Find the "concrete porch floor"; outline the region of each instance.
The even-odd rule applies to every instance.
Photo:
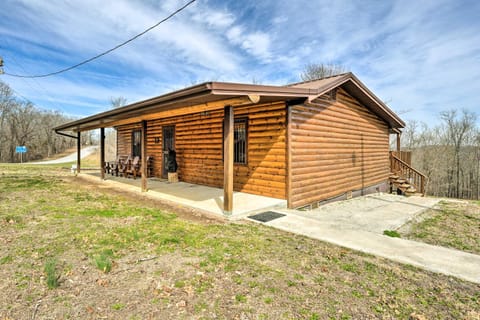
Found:
[[[239,219],[256,212],[260,212],[271,209],[284,209],[288,205],[286,200],[279,199],[262,196],[241,192],[234,192],[233,197],[233,208],[231,216],[224,215],[223,210],[223,189],[188,183],[184,182],[170,183],[166,180],[157,178],[149,178],[147,184],[148,192],[141,192],[141,179],[137,179],[118,177],[106,175],[105,180],[101,181],[99,172],[80,173],[82,177],[97,183],[101,183],[110,184],[123,190],[140,193],[144,196],[151,197],[158,200],[164,200],[174,202],[194,209],[198,209],[219,216],[234,219]]]

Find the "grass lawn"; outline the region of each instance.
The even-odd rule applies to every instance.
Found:
[[[480,286],[454,278],[432,273],[296,235],[245,222],[228,223],[199,217],[180,208],[170,211],[159,203],[148,201],[73,177],[63,166],[38,166],[0,165],[0,319],[270,319],[407,319],[413,314],[423,316],[427,319],[478,319],[480,315]]]
[[[476,254],[480,254],[480,202],[476,201],[442,201],[438,208],[429,210],[423,214],[420,221],[411,223],[407,225],[400,230],[402,238],[407,238],[432,244],[456,249]]]

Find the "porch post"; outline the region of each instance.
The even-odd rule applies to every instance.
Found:
[[[401,144],[401,134],[402,133],[398,132],[396,134],[397,137],[396,142],[396,146],[397,156],[401,157],[400,156]]]
[[[81,169],[81,133],[79,130],[77,133],[77,173],[80,173]]]
[[[232,214],[233,204],[233,174],[234,152],[234,114],[232,106],[224,106],[224,132],[223,136],[224,150],[224,214],[228,215]]]
[[[147,123],[144,119],[142,122],[141,137],[141,184],[142,192],[146,192],[147,190]]]
[[[101,127],[103,128],[100,128],[100,160],[101,178],[103,180],[105,180],[105,128]]]

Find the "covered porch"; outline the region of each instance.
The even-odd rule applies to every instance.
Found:
[[[78,176],[82,178],[97,184],[109,185],[119,190],[138,194],[144,197],[171,203],[174,206],[178,206],[187,207],[220,217],[225,217],[224,212],[224,190],[221,188],[217,188],[183,182],[170,183],[166,180],[157,178],[148,178],[148,192],[141,192],[142,179],[135,179],[105,175],[105,179],[99,179],[101,175],[98,171],[86,171]],[[275,208],[279,209],[287,207],[287,200],[273,198],[241,192],[233,192],[233,203],[232,212],[229,217],[232,219],[238,219],[250,214],[257,212]]]
[[[147,172],[147,158],[152,155],[155,163],[165,167],[165,161],[163,157],[169,144],[164,139],[163,129],[169,126],[174,128],[175,133],[172,145],[183,161],[190,161],[189,166],[179,165],[179,179],[193,184],[218,187],[201,189],[204,193],[209,195],[206,207],[206,211],[216,212],[220,210],[222,214],[228,216],[254,210],[246,207],[251,203],[285,203],[286,195],[286,151],[285,100],[303,100],[318,93],[304,88],[296,88],[211,82],[198,85],[75,121],[55,128],[56,132],[76,139],[78,151],[81,145],[80,132],[99,129],[100,137],[100,180],[106,179],[105,166],[105,127],[125,128],[134,126],[138,136],[140,149],[137,154],[133,155],[133,147],[117,152],[117,156],[125,154],[140,158],[140,180],[134,184],[146,194],[156,189]],[[244,156],[245,164],[235,165],[235,149],[234,128],[237,115],[243,119],[246,133],[248,126],[257,126],[256,132],[250,136],[250,141],[256,139],[250,156]],[[202,201],[189,199],[191,206],[203,206]],[[82,173],[80,159],[77,159],[77,172]],[[256,113],[249,118],[248,110],[243,108],[250,108]],[[191,189],[181,189],[184,195],[191,193]],[[127,136],[125,144],[130,143],[134,139]],[[180,183],[177,188],[184,187],[188,184]],[[234,192],[235,188],[243,192]],[[200,124],[205,126],[199,129]],[[156,177],[161,176],[155,172]]]

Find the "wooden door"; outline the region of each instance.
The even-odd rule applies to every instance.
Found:
[[[169,149],[175,149],[175,127],[173,126],[163,126],[162,131],[162,151],[163,156],[162,157],[162,178],[167,178],[168,174],[168,153]]]

